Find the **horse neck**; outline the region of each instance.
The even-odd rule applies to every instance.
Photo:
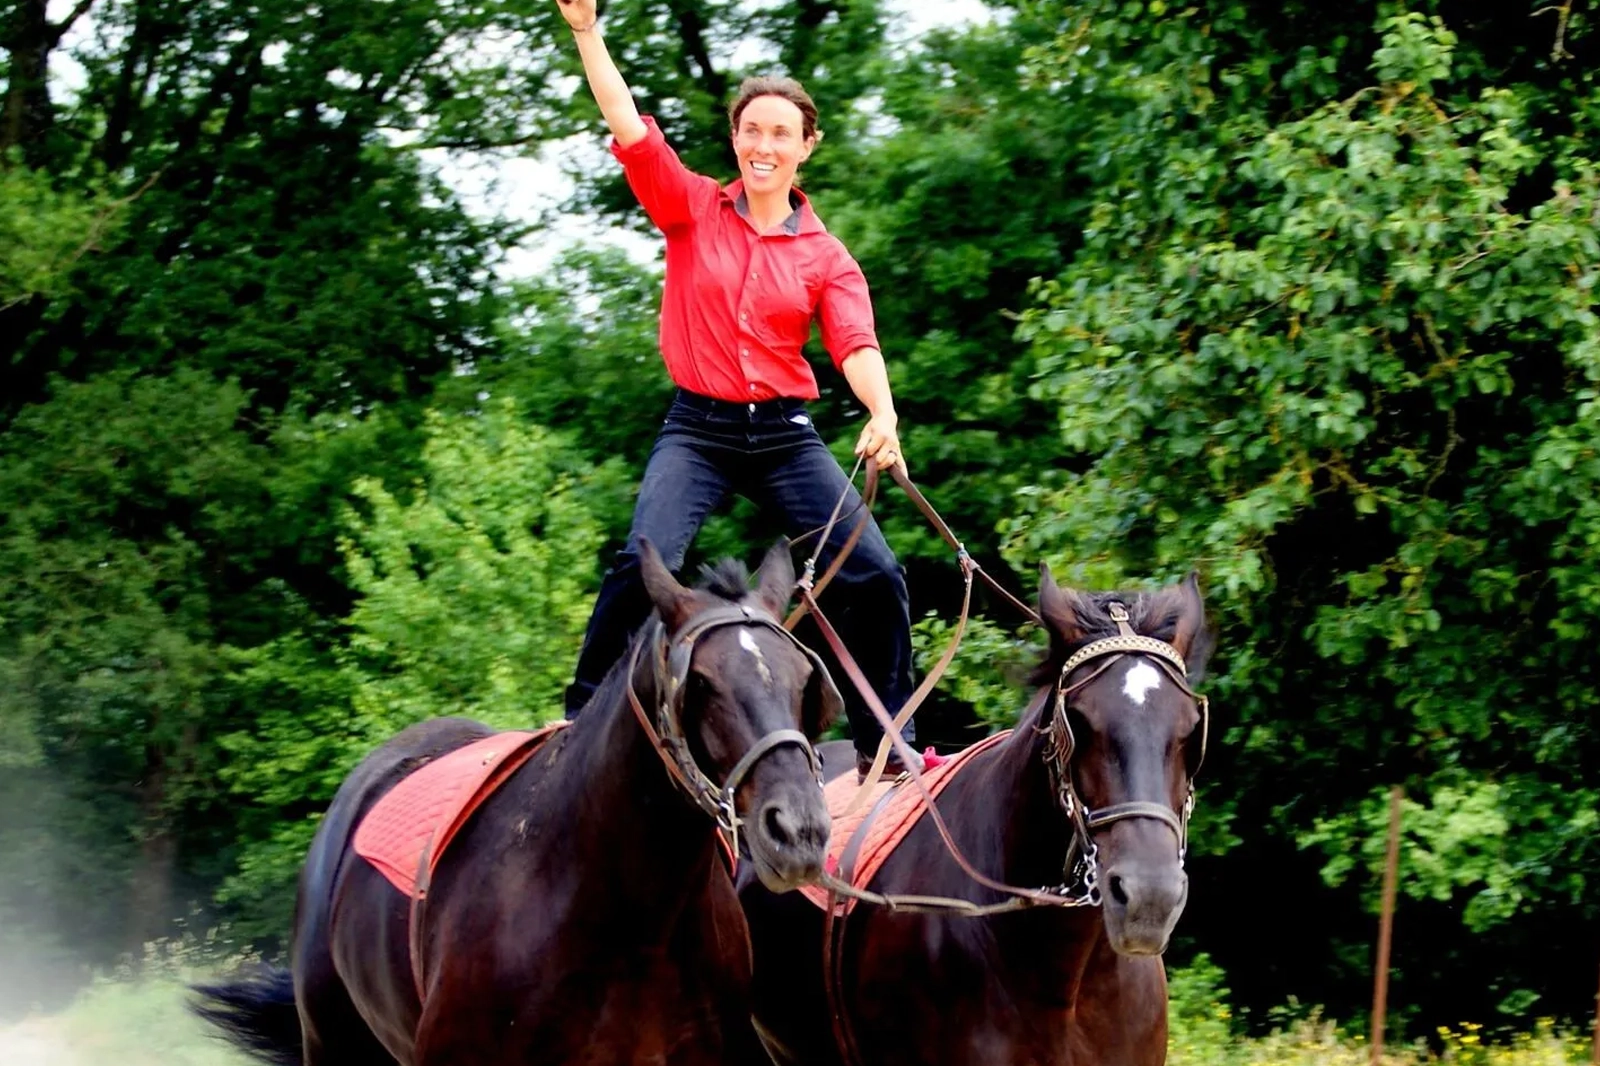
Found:
[[[1042,693],[1024,714],[1011,738],[985,754],[969,775],[967,804],[948,816],[961,821],[964,831],[957,836],[982,847],[981,841],[989,841],[989,862],[979,863],[1001,871],[1000,880],[1019,887],[1056,886],[1068,876],[1065,865],[1073,829],[1061,806],[1044,755],[1046,739],[1040,728],[1048,719],[1049,708]],[[1105,932],[1100,908],[1073,908],[1044,908],[995,920],[991,925],[1002,963],[1014,979],[1027,984],[1037,983],[1050,998],[1073,994]]]
[[[607,890],[659,901],[676,893],[690,895],[704,888],[707,867],[718,860],[715,828],[707,815],[689,802],[672,779],[635,714],[625,684],[604,689],[615,696],[600,705],[588,707],[571,728],[569,774],[562,786],[576,804],[573,830],[591,840],[604,853],[614,885]],[[647,715],[652,715],[657,695],[647,647],[634,676],[634,689]]]
[[[1043,756],[1043,738],[1036,727],[1037,715],[1031,707],[1009,738],[988,751],[976,754],[974,764],[951,783],[953,807],[950,816],[953,833],[960,822],[959,838],[967,838],[983,853],[984,865],[999,871],[999,877],[1011,884],[1036,886],[1061,882],[1071,828],[1058,803]]]

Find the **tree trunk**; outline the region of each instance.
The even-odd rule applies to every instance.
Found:
[[[48,58],[61,33],[51,25],[47,16],[47,0],[13,0],[12,8],[0,29],[0,45],[9,55],[8,82],[3,110],[0,114],[0,161],[20,146],[25,163],[31,167],[41,167],[46,163],[45,139],[54,123],[53,107],[48,90]]]
[[[136,961],[142,958],[144,945],[167,934],[170,928],[176,855],[176,843],[172,835],[166,809],[166,787],[168,772],[165,761],[159,753],[151,752],[152,766],[141,789],[142,820],[139,853],[130,880],[128,917],[126,923],[127,949]]]

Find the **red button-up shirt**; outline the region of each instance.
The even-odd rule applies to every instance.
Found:
[[[777,232],[761,234],[741,212],[743,189],[739,180],[725,187],[686,168],[652,119],[646,118],[647,136],[626,149],[613,141],[612,152],[623,165],[629,185],[667,240],[665,283],[659,335],[660,347],[671,379],[684,389],[723,400],[750,402],[785,397],[810,400],[819,396],[815,376],[802,354],[814,318],[820,317],[823,343],[836,366],[862,347],[878,348],[868,287],[860,267],[838,239],[829,234],[802,194],[795,215]]]

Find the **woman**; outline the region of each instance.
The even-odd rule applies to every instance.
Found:
[[[613,135],[612,149],[643,207],[667,238],[666,275],[660,330],[662,356],[678,390],[647,465],[627,542],[602,583],[566,703],[569,717],[581,709],[650,609],[639,573],[638,541],[648,537],[675,571],[710,511],[733,491],[779,513],[791,537],[824,525],[842,492],[859,499],[813,427],[804,403],[819,396],[815,378],[801,351],[819,317],[825,348],[870,416],[854,449],[887,469],[903,462],[893,401],[864,276],[844,246],[827,232],[794,181],[819,140],[816,106],[798,83],[786,78],[749,79],[729,110],[740,178],[726,187],[686,169],[651,118],[642,118],[601,37],[594,0],[556,0],[576,39],[591,90]],[[895,713],[912,692],[909,605],[903,574],[875,523],[870,524],[832,586],[833,620],[888,711]],[[842,685],[860,764],[869,763],[883,732],[851,685]],[[841,523],[829,551],[842,544],[851,523]]]

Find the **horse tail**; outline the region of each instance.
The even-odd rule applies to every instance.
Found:
[[[262,1061],[277,1066],[302,1066],[302,1029],[295,1001],[292,975],[287,969],[263,967],[258,973],[243,976],[226,983],[194,985],[190,989],[200,998],[190,1006],[195,1014],[221,1029],[227,1040]]]

